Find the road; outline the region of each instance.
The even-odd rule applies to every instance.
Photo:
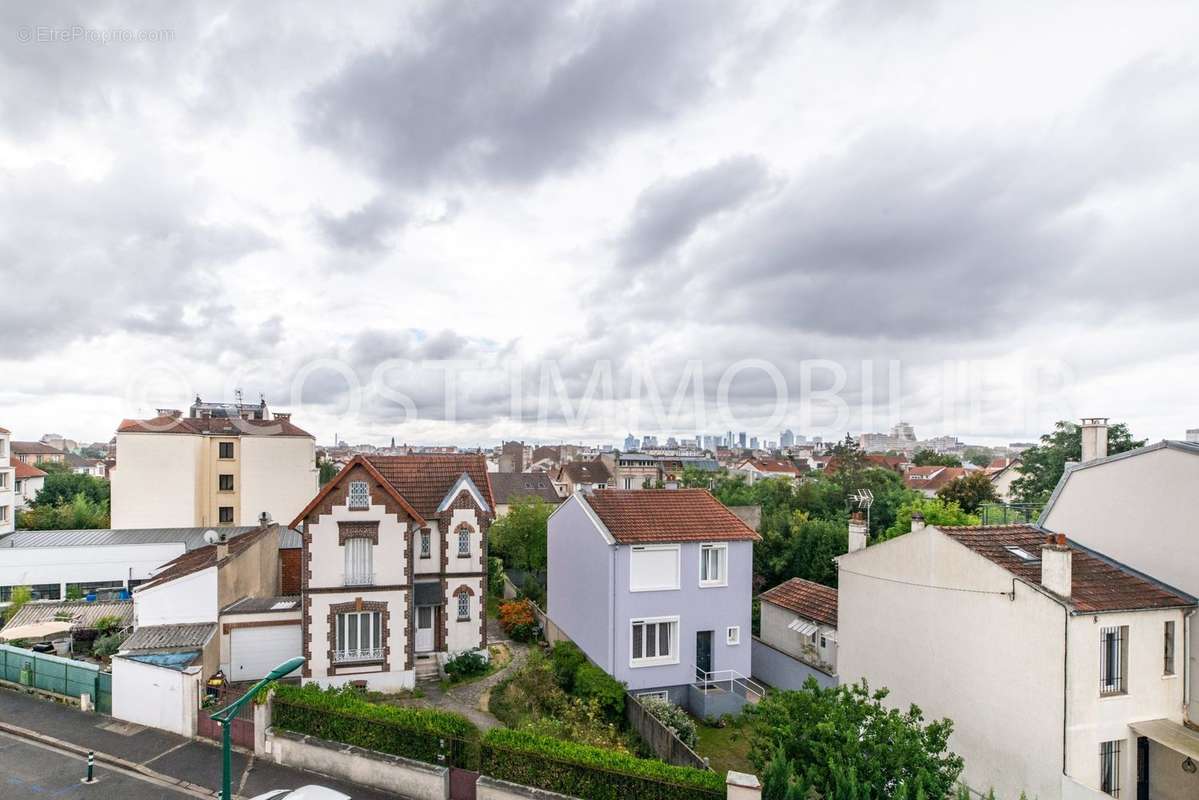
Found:
[[[63,798],[89,800],[136,800],[190,798],[213,798],[219,791],[221,776],[220,750],[217,746],[78,709],[0,687],[0,797]],[[233,752],[233,784],[235,794],[246,799],[270,790],[317,784],[337,789],[357,800],[396,800],[403,797],[336,781],[318,774],[282,767],[244,752]],[[80,782],[85,773],[85,759],[80,751],[92,750],[97,753],[97,784],[85,785]]]

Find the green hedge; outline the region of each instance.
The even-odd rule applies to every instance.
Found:
[[[660,761],[642,759],[600,748],[583,745],[521,731],[498,728],[488,731],[483,740],[481,772],[494,778],[589,800],[714,800],[726,797],[725,779],[713,772],[669,765]]]
[[[614,723],[623,719],[626,693],[626,685],[613,678],[603,670],[590,663],[582,663],[576,671],[573,682],[573,695],[588,700],[597,700],[606,718]]]
[[[303,687],[277,685],[272,712],[272,724],[281,729],[430,763],[477,769],[479,754],[479,731],[468,719],[456,714],[436,710],[406,708],[376,704],[364,700],[358,692],[350,688],[322,690],[313,683]]]

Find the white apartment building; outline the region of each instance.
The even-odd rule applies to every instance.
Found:
[[[0,427],[0,535],[13,532],[15,525],[15,511],[17,505],[15,491],[15,480],[14,469],[10,465],[11,451],[10,432],[6,429]]]
[[[976,791],[1006,798],[1025,796],[1048,800],[1103,797],[1180,799],[1199,797],[1199,779],[1192,770],[1198,753],[1185,737],[1196,735],[1183,727],[1185,692],[1183,644],[1196,607],[1195,598],[1068,539],[1029,525],[939,529],[916,519],[912,533],[839,557],[838,670],[843,683],[866,679],[872,688],[889,688],[888,703],[900,708],[918,704],[927,720],[948,717],[955,723],[949,747],[965,759],[964,781]]]
[[[264,512],[279,521],[293,518],[316,493],[318,486],[314,437],[291,423],[289,414],[271,414],[262,406],[261,417],[211,414],[211,404],[196,403],[189,418],[174,410],[162,409],[154,420],[123,420],[116,434],[116,467],[111,474],[111,515],[114,528],[131,528],[256,525]]]

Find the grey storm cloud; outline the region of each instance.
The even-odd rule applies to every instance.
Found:
[[[644,190],[638,198],[630,222],[619,241],[620,261],[624,266],[637,266],[660,258],[684,243],[710,218],[736,207],[766,186],[768,175],[766,165],[757,157],[741,155],[676,178],[664,178]]]
[[[622,4],[545,3],[535,0],[518,0],[500,4],[453,4],[436,7],[421,16],[410,42],[358,56],[334,77],[304,96],[306,134],[313,141],[360,160],[379,176],[406,188],[435,178],[523,183],[577,166],[621,134],[674,119],[716,88],[715,66],[730,51],[753,51],[754,37],[739,29],[737,5],[706,0],[681,5],[665,2]]]
[[[383,197],[377,197],[359,208],[339,216],[323,211],[315,212],[316,223],[323,237],[332,247],[370,254],[381,253],[389,248],[391,235],[404,226],[409,220],[409,215],[401,206]]]

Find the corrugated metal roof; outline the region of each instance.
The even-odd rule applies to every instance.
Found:
[[[134,606],[132,600],[126,601],[100,601],[30,602],[21,607],[5,627],[14,627],[40,623],[68,617],[73,628],[93,628],[96,621],[105,617],[116,617],[121,620],[120,627],[128,627],[133,624]]]
[[[121,646],[122,651],[141,651],[161,649],[195,648],[203,646],[216,632],[217,623],[195,623],[138,627],[133,633]]]
[[[187,552],[206,545],[203,534],[212,528],[198,527],[194,528],[97,529],[26,531],[17,531],[0,540],[0,548],[72,547],[176,543],[183,543]],[[220,528],[231,537],[257,530],[257,526]]]
[[[245,597],[222,610],[221,614],[235,614],[262,613],[274,611],[279,612],[286,612],[298,610],[300,606],[300,598],[296,596],[278,596],[274,597]]]
[[[281,529],[279,549],[302,549],[303,543],[301,533],[291,528]]]

